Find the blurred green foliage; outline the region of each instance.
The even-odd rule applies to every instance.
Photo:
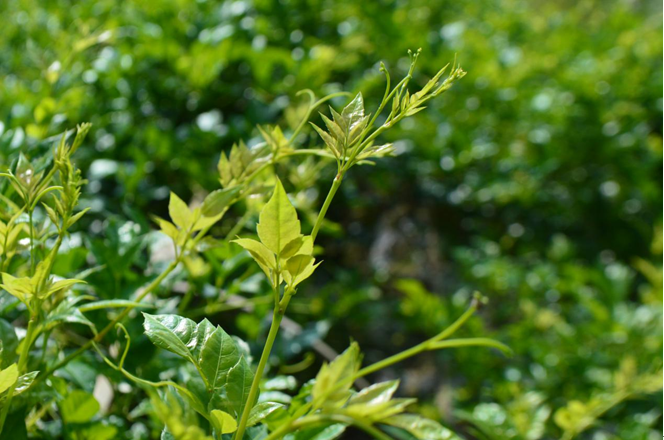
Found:
[[[159,236],[151,232],[146,213],[165,214],[169,189],[193,200],[218,187],[216,165],[220,153],[242,138],[251,145],[260,138],[255,125],[283,120],[292,127],[297,123],[300,89],[311,88],[318,96],[340,90],[362,91],[369,103],[379,101],[385,86],[377,64],[382,59],[392,72],[403,73],[408,66],[407,49],[424,49],[415,81],[420,86],[455,55],[468,73],[447,95],[388,135],[399,156],[350,174],[329,213],[330,221],[323,230],[325,264],[293,306],[304,332],[278,340],[280,363],[310,362],[311,343],[322,336],[337,350],[346,346],[349,336],[359,341],[368,358],[376,359],[436,332],[464,308],[476,288],[492,300],[471,327],[509,344],[516,354],[508,360],[480,350],[467,349],[421,357],[389,373],[402,378],[407,392],[422,398],[421,411],[481,439],[535,439],[577,435],[599,439],[655,439],[661,422],[662,300],[662,6],[649,1],[388,1],[308,0],[200,1],[130,0],[72,1],[4,0],[0,6],[0,158],[5,165],[17,160],[19,151],[35,158],[54,146],[51,137],[80,122],[91,121],[94,129],[77,156],[89,182],[82,199],[91,209],[55,266],[63,275],[105,263],[88,281],[112,297],[125,297],[150,276],[150,266],[159,265]],[[182,295],[164,292],[160,307],[199,317],[204,313],[252,337],[264,333],[262,287],[246,257],[233,248],[207,251],[207,261],[193,260],[172,284],[177,293],[180,279],[190,281]],[[149,438],[135,395],[118,393],[109,414],[127,438]],[[306,168],[288,179],[300,192],[294,203],[306,214],[328,186],[313,187]],[[173,358],[157,358],[145,338],[133,338],[142,354],[131,362],[151,372],[176,367]],[[220,303],[214,288],[255,299],[255,314],[234,316],[232,303]],[[68,367],[83,389],[92,390],[79,373],[90,368],[82,361]],[[312,366],[296,374],[304,382],[316,371]],[[128,331],[140,335],[140,323],[130,323]],[[228,275],[241,273],[242,278],[226,285]],[[255,215],[241,218],[251,231]],[[227,221],[220,232],[225,234],[235,225]]]

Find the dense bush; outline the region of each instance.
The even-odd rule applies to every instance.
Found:
[[[168,216],[169,190],[196,204],[219,186],[216,165],[222,151],[243,140],[253,146],[265,138],[256,125],[281,123],[287,135],[295,130],[309,102],[305,87],[320,96],[345,90],[363,93],[371,113],[384,93],[384,77],[376,61],[383,60],[397,79],[408,71],[407,49],[422,47],[424,53],[412,82],[414,92],[455,55],[469,73],[442,97],[383,137],[394,144],[396,156],[349,172],[321,227],[322,265],[293,300],[294,317],[274,346],[270,376],[282,374],[301,384],[314,377],[324,357],[346,347],[351,337],[364,349],[366,362],[377,361],[436,334],[464,311],[475,289],[489,298],[489,305],[467,324],[468,335],[489,335],[513,348],[513,358],[474,348],[425,354],[383,371],[374,379],[402,378],[402,393],[421,398],[416,411],[442,421],[469,438],[522,439],[574,437],[630,439],[655,438],[661,419],[661,385],[662,345],[662,63],[662,9],[648,1],[529,2],[512,0],[493,2],[206,1],[46,2],[8,0],[1,5],[0,154],[6,169],[16,170],[21,152],[31,159],[50,158],[63,130],[89,120],[93,129],[73,158],[89,183],[82,188],[81,206],[90,208],[54,260],[53,273],[66,278],[87,270],[85,289],[104,299],[128,299],[166,266],[174,256],[148,215]],[[184,262],[154,295],[155,313],[179,313],[198,322],[205,316],[230,332],[260,343],[249,348],[257,357],[268,327],[269,289],[255,265],[236,247],[212,248]],[[306,231],[311,231],[335,170],[327,161],[300,160],[277,166]],[[149,438],[158,423],[145,419],[148,397],[114,381],[115,397],[102,419],[130,438]],[[176,377],[182,364],[149,346],[138,318],[124,322],[133,344],[125,367],[151,379]],[[218,238],[251,235],[272,186],[232,208],[212,234]],[[93,390],[96,371],[118,378],[93,352],[87,352],[58,375],[73,389]],[[67,325],[55,331],[44,355],[53,365],[88,335],[79,326]],[[14,324],[20,337],[28,322],[13,298],[3,292],[0,312],[5,336]],[[60,416],[47,404],[42,414],[33,415],[32,426],[56,426]],[[305,126],[299,139],[306,146],[321,146],[316,132]],[[115,314],[95,310],[89,318],[101,329]],[[118,352],[125,344],[123,335],[107,334],[105,345]],[[22,240],[16,261],[29,262],[26,243]],[[349,100],[340,95],[330,102],[339,109]],[[11,184],[3,182],[3,195],[13,198]]]

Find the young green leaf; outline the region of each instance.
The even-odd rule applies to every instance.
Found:
[[[270,250],[279,256],[288,243],[300,236],[300,223],[297,217],[296,210],[290,202],[281,182],[277,179],[273,195],[260,213],[257,231],[262,243]]]
[[[352,385],[352,381],[347,380],[353,377],[359,369],[360,365],[360,353],[358,344],[354,342],[342,354],[338,356],[329,364],[324,364],[317,375],[316,380],[312,389],[312,396],[315,408],[326,407],[337,408],[345,404],[350,395],[350,389]],[[339,386],[340,382],[344,385]]]
[[[0,393],[2,393],[8,389],[15,384],[19,376],[18,373],[18,368],[16,362],[8,367],[0,371]]]
[[[235,432],[237,429],[237,423],[235,419],[229,414],[223,411],[217,409],[211,411],[210,415],[211,415],[210,419],[216,431],[222,434],[227,434]]]
[[[272,271],[276,269],[276,262],[274,254],[263,244],[253,239],[239,238],[238,239],[231,241],[239,245],[249,252],[252,257],[260,266],[270,280],[272,279]]]
[[[314,264],[314,258],[307,255],[295,255],[286,262],[286,272],[283,273],[284,278],[289,286],[295,287],[303,281],[310,277],[321,262]]]
[[[186,203],[175,194],[176,193],[170,192],[170,199],[168,208],[169,210],[169,214],[174,224],[184,230],[188,230],[192,225],[192,214],[189,208]]]

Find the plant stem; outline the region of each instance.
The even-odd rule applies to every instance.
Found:
[[[57,364],[49,369],[44,373],[38,376],[34,381],[31,387],[39,381],[48,377],[57,370],[63,367],[75,358],[87,350],[94,344],[101,341],[106,334],[114,328],[115,324],[119,322],[127,316],[136,306],[132,305],[127,307],[103,329],[93,338],[87,341],[86,343],[70,354]],[[161,283],[179,264],[182,257],[180,256],[175,260],[154,280],[147,286],[134,302],[139,303]]]
[[[253,380],[251,386],[249,394],[238,424],[238,428],[233,438],[238,440],[242,439],[245,431],[251,409],[257,396],[261,379],[279,330],[281,322],[285,314],[292,292],[286,292],[283,299],[275,308],[273,312],[273,318],[265,345]]]
[[[338,173],[335,177],[332,185],[317,218],[316,222],[311,233],[312,241],[316,242],[315,241],[323,220],[330,205],[336,193],[342,182],[343,177],[343,173]]]
[[[29,219],[30,246],[30,275],[34,275],[35,271],[35,267],[34,244],[34,234],[33,215],[33,211],[31,208],[28,213]]]

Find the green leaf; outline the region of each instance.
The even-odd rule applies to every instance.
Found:
[[[312,391],[312,395],[315,408],[326,407],[341,407],[346,401],[350,395],[350,389],[353,383],[347,379],[354,377],[360,366],[360,353],[358,343],[352,343],[350,347],[337,357],[329,364],[324,364],[317,375]],[[342,382],[343,386],[339,386]]]
[[[196,361],[187,344],[196,338],[196,325],[192,320],[175,315],[151,315],[143,313],[145,319],[144,324],[145,333],[154,345],[165,349],[190,360],[195,363]]]
[[[62,416],[66,423],[84,423],[89,421],[96,415],[100,408],[100,406],[96,399],[90,394],[81,390],[73,390],[60,404],[60,409]]]
[[[273,195],[260,213],[257,231],[262,243],[270,250],[279,256],[281,252],[289,242],[299,237],[301,229],[295,208],[290,202],[281,182],[277,179]]]
[[[231,204],[239,193],[241,188],[239,185],[235,187],[216,190],[207,195],[203,202],[201,209],[202,215],[208,217],[215,217],[223,213],[226,208]]]
[[[0,368],[5,368],[15,361],[16,361],[18,357],[16,352],[19,344],[14,327],[10,323],[3,319],[0,319],[0,341],[2,341],[2,363],[0,363]]]
[[[282,251],[280,257],[282,260],[286,260],[296,255],[312,255],[313,251],[313,241],[311,236],[300,236],[287,244]]]
[[[405,430],[420,440],[461,440],[455,433],[436,422],[418,415],[410,414],[403,414],[393,416],[383,422],[385,423]]]
[[[314,124],[310,123],[312,126],[321,137],[327,146],[332,152],[336,158],[340,158],[342,156],[342,152],[340,147],[335,139],[326,132]]]
[[[180,233],[176,226],[172,223],[168,221],[157,216],[152,216],[153,221],[158,224],[162,233],[163,233],[177,242],[179,237]]]
[[[218,433],[223,434],[227,434],[235,432],[237,429],[237,423],[235,419],[229,414],[223,411],[215,409],[211,411],[211,420],[213,425]]]
[[[84,215],[88,212],[91,208],[88,207],[79,212],[71,217],[68,222],[65,228],[69,228],[73,225]]]
[[[274,254],[263,244],[253,239],[239,238],[238,239],[231,241],[239,245],[249,252],[252,257],[259,265],[271,281],[271,271],[276,268],[276,262]]]
[[[43,299],[47,298],[60,290],[64,290],[76,284],[87,284],[85,281],[77,279],[64,279],[54,282],[56,283],[51,284],[46,293],[39,297]]]
[[[54,309],[50,311],[46,318],[42,323],[44,330],[49,330],[63,323],[76,323],[89,326],[96,335],[96,328],[92,322],[86,318],[76,306],[76,304],[80,298],[69,297],[59,303]]]
[[[2,280],[3,282],[0,286],[2,288],[25,304],[29,308],[29,301],[33,294],[33,286],[30,278],[25,277],[17,278],[7,273],[2,273]]]
[[[20,394],[27,390],[31,385],[39,373],[39,371],[34,371],[21,375],[18,379],[14,391],[13,395],[15,396]]]
[[[17,382],[18,376],[18,368],[15,362],[8,367],[0,371],[0,393],[4,392]]]
[[[357,405],[376,405],[384,403],[391,399],[399,384],[399,380],[392,380],[394,381],[381,382],[367,387],[351,397],[348,402],[348,406]]]
[[[194,321],[175,315],[151,315],[143,313],[145,318],[144,325],[145,332],[149,339],[157,346],[163,348],[187,359],[195,365],[209,389],[220,389],[227,382],[229,370],[235,366],[240,359],[240,352],[234,340],[219,326],[215,327],[206,319],[197,325]]]
[[[346,430],[346,426],[342,424],[335,424],[324,427],[320,427],[300,430],[293,435],[293,440],[332,440],[338,438]]]
[[[364,106],[362,94],[358,93],[355,97],[342,111],[341,115],[346,123],[347,129],[350,133],[356,125],[361,122],[364,117]]]
[[[169,214],[173,223],[179,227],[184,230],[188,230],[192,224],[192,214],[187,204],[174,193],[170,192],[170,197],[168,209],[169,209]]]
[[[249,365],[242,356],[237,363],[232,367],[228,373],[228,379],[227,394],[229,402],[236,412],[236,416],[240,417],[246,404],[253,405],[254,402],[247,402],[254,375]]]
[[[285,406],[283,404],[274,402],[262,402],[254,406],[251,411],[247,423],[247,427],[253,426],[259,423],[273,412]]]
[[[286,262],[286,268],[287,272],[284,272],[284,278],[289,286],[295,287],[300,283],[310,277],[321,262],[314,264],[314,258],[307,255],[295,255]]]

